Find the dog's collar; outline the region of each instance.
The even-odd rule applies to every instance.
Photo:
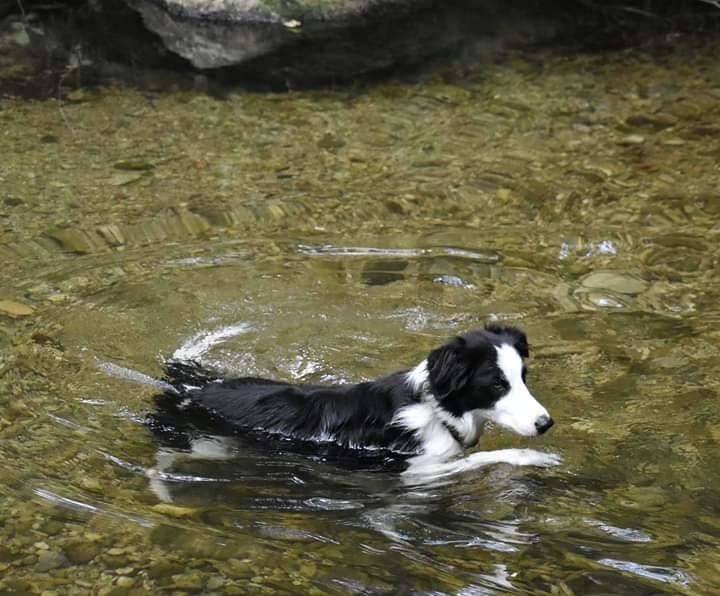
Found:
[[[461,434],[455,426],[446,420],[441,407],[438,402],[437,398],[432,391],[427,375],[427,361],[424,361],[409,373],[410,382],[413,387],[418,393],[421,402],[431,403],[436,414],[443,426],[451,436],[461,447],[465,448],[465,442]]]
[[[445,418],[449,417],[449,413],[446,413],[439,404],[436,397],[429,388],[429,383],[426,383],[424,389],[423,396],[423,400],[432,403],[436,415],[445,429],[446,429],[451,436],[461,447],[465,448],[465,442],[459,430]]]
[[[447,422],[441,419],[441,422],[444,427],[449,433],[456,442],[460,444],[464,448],[465,446],[464,441],[457,429]]]

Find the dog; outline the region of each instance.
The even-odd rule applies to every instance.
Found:
[[[347,450],[390,452],[406,462],[405,474],[437,477],[495,463],[547,466],[559,464],[560,458],[556,455],[530,449],[507,449],[473,453],[463,458],[465,450],[476,444],[487,422],[492,422],[524,436],[537,436],[546,432],[555,424],[549,413],[531,394],[526,384],[529,345],[525,333],[516,327],[490,323],[483,328],[467,331],[430,352],[426,358],[412,369],[393,373],[377,380],[336,386],[298,384],[253,377],[222,379],[193,362],[171,361],[166,363],[165,391],[156,398],[164,416],[152,418],[155,427],[167,432],[169,418],[179,424],[184,420],[200,420],[207,430],[230,436],[245,433],[258,433],[318,446],[329,445]]]

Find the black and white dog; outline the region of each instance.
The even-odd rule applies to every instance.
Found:
[[[519,328],[491,324],[482,329],[468,331],[434,350],[412,370],[394,373],[374,381],[336,386],[293,384],[258,378],[216,379],[194,362],[168,362],[167,390],[158,399],[164,410],[173,409],[176,418],[202,416],[211,430],[230,435],[245,432],[260,432],[308,443],[331,444],[350,450],[387,450],[406,459],[408,474],[435,477],[494,463],[549,466],[560,462],[556,455],[528,449],[508,449],[474,453],[462,458],[464,450],[476,444],[487,420],[526,436],[544,434],[554,423],[549,413],[531,394],[526,385],[526,366],[524,360],[530,354],[526,336]]]

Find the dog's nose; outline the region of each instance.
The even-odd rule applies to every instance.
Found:
[[[551,428],[554,424],[553,420],[550,416],[544,415],[540,417],[535,421],[535,427],[538,433],[538,434],[542,434]]]

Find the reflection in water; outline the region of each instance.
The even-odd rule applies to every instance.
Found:
[[[238,593],[538,593],[714,593],[720,582],[720,473],[717,469],[720,311],[716,267],[720,136],[708,133],[718,116],[717,47],[687,41],[665,51],[566,56],[549,52],[443,65],[413,82],[389,81],[372,86],[264,96],[230,90],[222,100],[198,93],[100,88],[62,109],[72,133],[53,103],[0,99],[4,149],[0,285],[6,310],[0,312],[0,496],[0,590],[20,593],[75,585],[114,590]],[[530,386],[558,421],[550,434],[532,442],[489,428],[480,448],[531,447],[563,454],[563,467],[531,470],[498,465],[421,487],[406,487],[384,461],[359,467],[356,457],[293,450],[287,442],[244,437],[221,449],[205,449],[194,458],[188,445],[159,444],[145,425],[164,359],[179,352],[233,374],[325,383],[365,380],[412,365],[446,337],[498,317],[525,327],[532,343]],[[154,166],[129,179],[124,168],[130,159]],[[37,141],[51,132],[57,142]]]

